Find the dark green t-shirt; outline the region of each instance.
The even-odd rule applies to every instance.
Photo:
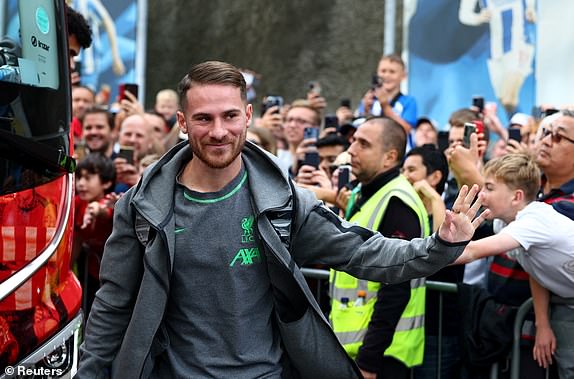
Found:
[[[281,375],[280,359],[282,354],[278,333],[273,327],[273,300],[265,257],[255,230],[246,170],[243,166],[239,175],[221,191],[214,193],[200,193],[192,191],[179,183],[175,192],[175,208],[176,236],[174,265],[165,323],[170,342],[168,349],[158,360],[154,372],[157,376],[233,378],[275,378]]]

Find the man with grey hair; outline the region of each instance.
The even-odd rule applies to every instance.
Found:
[[[553,205],[555,209],[574,220],[574,161],[572,157],[574,154],[574,110],[561,110],[558,115],[553,115],[553,120],[548,126],[544,125],[542,130],[541,137],[538,143],[536,162],[544,173],[541,191],[538,200],[548,203]]]
[[[276,159],[244,139],[254,109],[247,103],[245,82],[238,68],[226,63],[210,61],[193,66],[179,84],[180,108],[177,114],[179,128],[190,137],[172,149],[144,173],[137,186],[133,187],[116,203],[113,232],[106,244],[100,275],[101,287],[96,296],[87,324],[78,377],[137,377],[170,378],[174,377],[293,378],[358,378],[361,374],[337,341],[305,281],[300,269],[301,265],[317,263],[370,280],[395,283],[431,274],[457,258],[486,214],[474,218],[481,201],[471,203],[479,188],[464,189],[438,233],[429,238],[410,241],[389,239],[340,219],[317,201],[309,191],[296,188],[279,168]]]

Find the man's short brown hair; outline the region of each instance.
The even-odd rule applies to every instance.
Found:
[[[529,154],[521,153],[514,153],[505,155],[487,162],[483,169],[483,174],[485,177],[490,176],[503,183],[513,190],[519,189],[523,190],[527,201],[534,201],[540,188],[540,182],[541,174],[540,170],[535,162],[534,157]]]
[[[81,122],[83,123],[86,116],[90,114],[104,114],[106,117],[107,123],[109,128],[113,130],[114,124],[114,116],[106,107],[99,105],[95,105],[87,109],[82,117]]]
[[[239,69],[229,63],[217,61],[207,61],[193,66],[180,82],[178,86],[178,91],[180,105],[180,109],[184,111],[187,104],[187,92],[194,84],[199,85],[216,84],[229,85],[240,89],[241,98],[245,102],[247,101],[246,84],[244,78]]]
[[[466,108],[462,108],[452,113],[449,118],[448,122],[451,127],[458,127],[463,128],[465,123],[470,123],[474,121],[479,119],[479,115],[471,109]]]

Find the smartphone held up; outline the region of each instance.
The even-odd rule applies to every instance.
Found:
[[[314,80],[315,81],[310,81],[308,84],[308,91],[316,95],[321,95],[321,93],[322,89],[320,84],[318,81]]]
[[[521,135],[521,130],[517,128],[511,128],[509,129],[508,130],[508,140],[514,140],[520,143],[522,138]]]
[[[483,113],[484,112],[485,102],[484,97],[480,96],[473,96],[472,101],[472,106],[476,108],[479,113]]]
[[[438,138],[438,147],[441,152],[444,152],[449,146],[449,132],[447,131],[440,131],[439,130],[437,140]]]
[[[341,165],[340,167],[339,165],[338,178],[338,189],[339,191],[344,187],[350,182],[351,166],[349,165]]]
[[[316,127],[306,127],[304,130],[304,139],[315,139],[315,140],[319,139],[320,130]]]
[[[135,151],[133,146],[126,146],[122,145],[118,154],[118,157],[126,160],[128,164],[134,164],[134,153]]]
[[[261,116],[263,116],[267,111],[269,109],[275,106],[279,108],[280,108],[284,105],[284,100],[282,96],[272,95],[268,95],[263,98],[263,99],[261,107]],[[273,113],[279,113],[279,109],[278,110]]]
[[[335,115],[326,115],[324,118],[324,128],[327,129],[331,129],[338,130],[339,128],[339,124],[338,117]]]
[[[138,93],[138,85],[134,83],[123,83],[119,85],[118,90],[119,101],[126,99],[126,95],[125,94],[127,90],[130,94],[131,94],[137,99],[139,94]]]
[[[374,91],[383,86],[383,79],[379,76],[377,74],[373,74],[375,75],[372,75],[371,84],[371,89]]]
[[[320,162],[320,157],[318,152],[316,151],[306,152],[304,158],[303,165],[306,165],[311,166],[318,170]]]
[[[466,148],[470,148],[470,138],[472,133],[476,133],[477,129],[475,123],[466,123],[465,122],[464,127],[463,146]]]

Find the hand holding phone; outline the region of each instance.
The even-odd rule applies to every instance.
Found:
[[[134,83],[124,83],[120,84],[118,89],[119,99],[121,101],[125,99],[126,99],[125,91],[127,91],[131,93],[137,100],[138,96],[138,85]]]
[[[315,151],[311,152],[309,152],[305,153],[304,162],[303,160],[303,165],[308,165],[313,167],[316,169],[320,168],[319,167],[320,161],[319,153]]]
[[[133,146],[121,146],[119,152],[118,157],[125,159],[129,164],[133,165],[134,163],[134,153],[135,151]]]
[[[449,146],[449,132],[447,131],[440,131],[439,130],[437,139],[438,141],[438,149],[442,152],[444,152]]]
[[[276,106],[280,109],[284,104],[284,100],[282,96],[268,95],[263,98],[262,106],[261,107],[261,115],[263,116],[270,107]],[[275,112],[278,113],[279,111]]]
[[[512,128],[508,129],[508,134],[509,140],[514,140],[520,143],[522,139],[521,134],[521,130],[517,128]]]
[[[306,127],[304,130],[304,139],[313,139],[317,140],[319,137],[319,132],[320,132],[319,128],[315,127]]]
[[[321,87],[320,83],[317,81],[310,81],[308,84],[308,91],[313,93],[317,95],[321,95],[322,88]]]
[[[479,113],[483,113],[485,104],[484,97],[480,96],[473,96],[472,101],[472,106],[477,108],[477,109]]]
[[[477,135],[478,134],[484,134],[484,124],[482,120],[476,120],[472,122],[475,126]]]
[[[338,119],[336,115],[326,115],[324,119],[324,127],[325,129],[329,128],[333,128],[338,131],[339,125]]]
[[[476,125],[473,123],[465,123],[464,125],[464,129],[463,146],[466,148],[470,148],[470,137],[472,133],[476,133]]]
[[[338,189],[339,191],[349,183],[350,181],[351,166],[349,165],[342,165],[339,167],[338,176]]]
[[[371,84],[371,89],[374,91],[379,88],[382,87],[383,83],[383,79],[376,74],[375,73],[372,77]]]

